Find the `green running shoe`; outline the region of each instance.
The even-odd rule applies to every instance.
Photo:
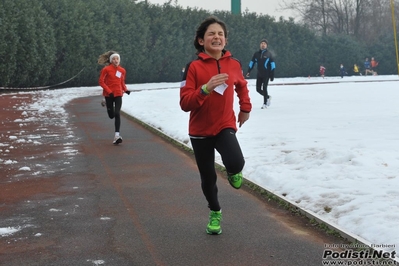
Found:
[[[239,173],[232,175],[229,174],[228,176],[228,180],[231,186],[235,188],[235,189],[239,189],[241,187],[243,178],[242,172],[239,172]]]
[[[206,232],[209,234],[214,234],[218,235],[222,233],[222,230],[220,224],[222,218],[222,214],[221,211],[210,211],[209,218],[209,222],[207,226]]]

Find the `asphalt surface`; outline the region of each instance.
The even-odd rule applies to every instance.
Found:
[[[322,256],[325,244],[338,244],[343,242],[310,225],[306,218],[296,216],[261,197],[247,187],[237,190],[230,187],[224,175],[220,172],[218,181],[219,195],[223,213],[222,234],[217,236],[205,234],[209,211],[200,187],[200,179],[193,155],[147,129],[130,118],[123,116],[121,130],[124,142],[119,145],[113,145],[113,120],[108,119],[105,109],[100,106],[101,97],[78,98],[67,105],[69,115],[67,129],[60,130],[57,135],[66,136],[49,142],[50,144],[35,153],[43,156],[31,156],[36,164],[48,164],[50,170],[36,175],[17,174],[3,167],[0,185],[0,228],[23,221],[23,229],[14,234],[0,237],[0,265],[8,266],[21,265],[92,265],[140,266],[155,265],[270,265],[282,266],[302,265],[307,266],[322,265]],[[78,151],[71,156],[52,151],[53,147],[72,145]],[[26,154],[33,153],[30,149],[20,151],[21,158],[28,158]],[[2,131],[11,130],[11,123],[3,125]],[[3,115],[12,109],[3,107]],[[50,120],[46,129],[54,125]]]

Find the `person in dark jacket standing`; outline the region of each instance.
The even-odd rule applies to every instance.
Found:
[[[340,64],[340,70],[339,70],[341,78],[342,78],[349,73],[346,72],[346,70],[343,64]]]
[[[180,106],[183,111],[190,112],[189,127],[189,135],[200,175],[202,191],[207,201],[210,212],[206,232],[212,234],[219,235],[222,231],[220,223],[222,217],[221,208],[218,198],[217,175],[215,168],[215,150],[220,154],[228,176],[228,181],[233,188],[238,189],[242,186],[243,179],[242,170],[245,163],[243,154],[236,136],[237,126],[241,127],[248,119],[252,107],[247,86],[247,82],[243,75],[241,64],[237,59],[233,58],[230,52],[225,49],[228,31],[224,22],[212,16],[203,21],[197,29],[194,44],[197,51],[198,58],[187,64],[180,89]],[[234,111],[234,95],[238,96],[240,109],[237,116]]]
[[[271,53],[268,49],[268,42],[266,39],[262,39],[260,43],[260,51],[255,52],[249,64],[248,70],[246,76],[249,77],[252,70],[256,64],[257,67],[256,91],[264,97],[264,102],[261,108],[265,109],[270,105],[271,97],[268,93],[267,88],[269,80],[272,81],[274,80],[274,73],[276,66],[273,57]]]

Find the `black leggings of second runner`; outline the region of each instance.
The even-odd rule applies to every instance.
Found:
[[[234,130],[229,128],[223,130],[217,135],[214,137],[200,138],[190,137],[201,179],[201,185],[203,193],[208,202],[209,208],[214,211],[218,211],[221,210],[218,199],[217,176],[215,168],[215,148],[221,156],[224,165],[226,169],[227,173],[234,174],[241,172],[244,166],[245,161]]]
[[[121,121],[120,116],[120,112],[122,104],[122,97],[105,97],[107,110],[108,115],[110,119],[116,118],[115,119],[115,132],[120,132],[120,127]]]

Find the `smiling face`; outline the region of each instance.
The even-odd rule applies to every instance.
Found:
[[[212,23],[214,24],[210,24],[205,32],[203,39],[202,38],[198,38],[198,42],[201,46],[205,47],[204,48],[205,53],[217,59],[218,59],[222,56],[222,52],[226,44],[227,39],[226,41],[225,33],[222,26],[221,25],[217,23]]]

